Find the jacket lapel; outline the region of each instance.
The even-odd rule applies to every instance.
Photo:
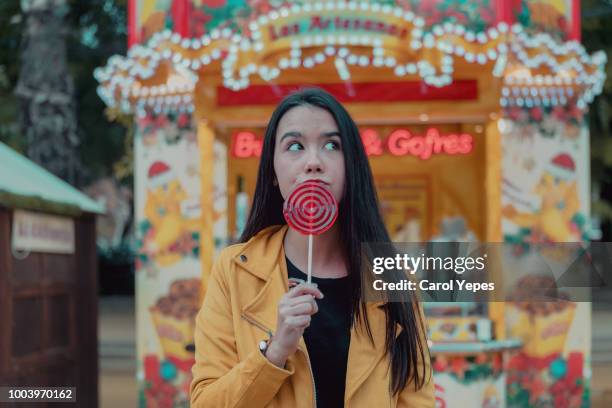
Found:
[[[252,299],[244,299],[245,305],[242,310],[243,315],[257,322],[273,332],[276,330],[277,302],[288,289],[288,282],[284,279],[286,275],[283,242],[287,226],[273,226],[263,230],[247,243],[239,253],[234,257],[234,261],[238,267],[243,269],[260,279],[263,286]]]

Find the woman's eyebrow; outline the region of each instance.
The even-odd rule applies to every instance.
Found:
[[[284,133],[281,137],[280,142],[282,142],[285,138],[289,137],[293,137],[298,138],[296,137],[300,137],[303,135],[298,131],[291,131]]]
[[[281,136],[280,141],[281,143],[285,138],[292,137],[297,138],[302,137],[302,134],[298,131],[288,131]],[[320,136],[324,138],[330,138],[335,136],[340,137],[340,132],[338,131],[330,131],[328,132],[322,132]]]
[[[321,133],[321,136],[328,138],[334,137],[335,136],[340,137],[340,132],[338,131],[331,131],[329,132],[325,132]]]

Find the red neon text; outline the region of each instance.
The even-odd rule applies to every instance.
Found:
[[[246,131],[235,133],[233,137],[232,149],[231,149],[233,156],[239,158],[260,157],[263,143],[262,140],[257,138],[254,133]]]
[[[452,134],[442,135],[436,128],[429,128],[425,135],[414,135],[409,131],[405,129],[397,129],[392,132],[387,141],[387,146],[390,153],[396,156],[412,155],[425,161],[435,154],[461,155],[470,153],[473,148],[473,137],[468,134]]]
[[[442,154],[451,155],[465,155],[471,153],[474,147],[474,141],[472,135],[465,133],[457,133],[441,134],[437,128],[429,128],[424,135],[416,135],[405,129],[400,128],[392,131],[384,144],[377,130],[370,128],[361,130],[360,134],[367,156],[381,156],[386,149],[389,153],[395,156],[413,156],[425,161],[433,156]],[[261,157],[263,142],[251,131],[242,131],[233,135],[231,151],[233,157],[240,158]]]
[[[382,142],[379,137],[378,133],[375,129],[367,128],[360,132],[361,137],[367,156],[378,156],[383,153],[383,149]]]

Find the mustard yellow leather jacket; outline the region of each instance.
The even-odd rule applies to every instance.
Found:
[[[263,230],[246,243],[230,246],[222,251],[211,272],[203,305],[197,317],[195,339],[196,361],[192,369],[191,407],[252,407],[315,407],[314,382],[306,348],[303,338],[299,342],[298,351],[288,359],[284,370],[268,361],[258,349],[259,341],[268,339],[268,330],[275,331],[278,301],[288,289],[287,274],[283,243],[287,226],[273,226]],[[433,382],[428,354],[426,360],[427,383],[417,392],[411,382],[402,392],[394,396],[389,392],[390,374],[388,362],[384,352],[385,312],[378,308],[379,303],[367,303],[367,311],[374,341],[373,346],[361,325],[351,328],[345,392],[345,407],[365,407],[369,408],[392,407],[431,408],[435,406]]]

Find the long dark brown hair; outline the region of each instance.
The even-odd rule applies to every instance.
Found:
[[[363,263],[362,242],[391,242],[380,213],[377,196],[367,156],[356,125],[344,107],[330,94],[319,88],[306,88],[291,94],[283,99],[272,114],[266,130],[251,211],[240,241],[245,242],[266,227],[286,223],[282,214],[283,200],[279,188],[273,184],[275,174],[273,162],[278,123],[286,112],[297,106],[309,105],[325,109],[333,116],[339,130],[346,169],[344,194],[340,202],[338,219],[341,243],[347,256],[354,325],[362,319],[369,337],[373,343],[371,330],[362,296],[362,278],[361,274]],[[415,390],[422,388],[426,380],[425,359],[430,357],[424,339],[420,334],[424,330],[420,310],[415,301],[387,302],[384,306],[386,317],[386,328],[385,345],[392,372],[391,391],[397,395],[410,381],[414,381]],[[402,327],[402,332],[396,338],[396,323]]]

